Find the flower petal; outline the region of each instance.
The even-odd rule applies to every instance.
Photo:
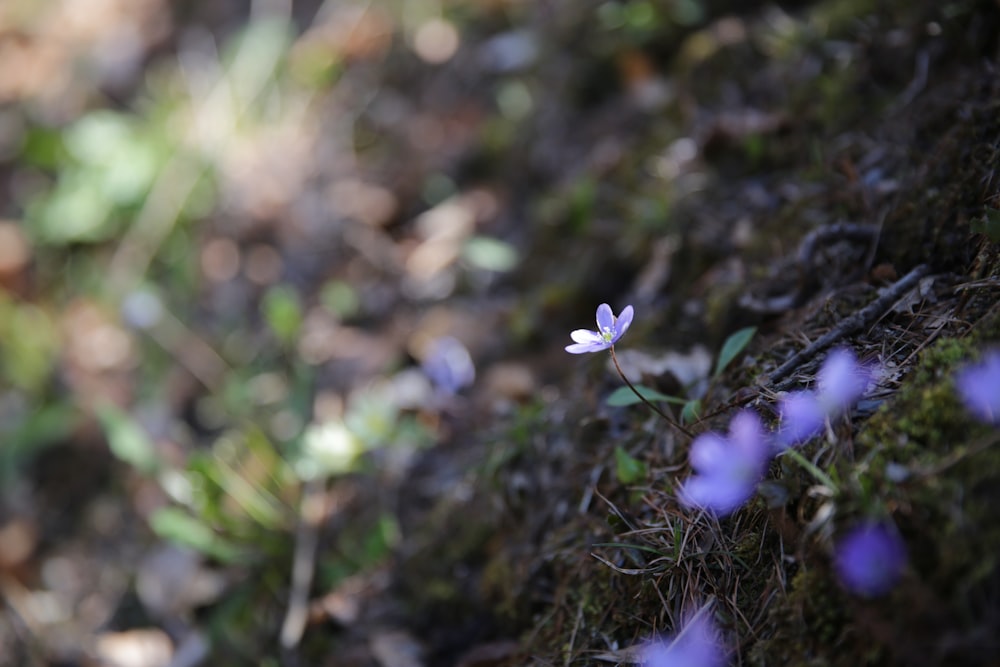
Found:
[[[602,341],[599,343],[578,343],[566,346],[565,350],[570,353],[574,354],[578,354],[594,352],[598,352],[607,349],[611,345]]]
[[[831,416],[844,410],[862,395],[868,383],[870,372],[867,368],[858,364],[853,353],[846,349],[839,349],[831,352],[825,361],[819,373],[818,388],[818,394],[823,406]]]
[[[822,405],[814,393],[809,391],[802,391],[788,394],[781,403],[780,412],[781,417],[778,437],[783,445],[794,445],[813,436],[820,431],[825,420],[825,415]]]
[[[679,498],[685,505],[711,510],[720,516],[726,516],[742,506],[753,495],[756,484],[738,483],[724,475],[696,475],[689,478],[680,489]]]
[[[614,330],[615,320],[611,307],[608,304],[604,303],[597,308],[596,319],[598,326],[598,332],[601,333]]]
[[[616,323],[616,335],[615,340],[619,339],[629,328],[632,322],[634,314],[634,310],[631,305],[627,305],[618,317]]]
[[[981,364],[967,366],[958,373],[955,380],[958,392],[966,407],[977,419],[989,423],[997,423],[1000,419],[1000,352],[990,352]]]
[[[906,547],[897,532],[889,525],[877,523],[865,523],[854,528],[837,543],[835,549],[835,566],[841,583],[851,591],[862,596],[871,597],[883,594],[892,588],[902,573],[907,561]]]
[[[603,343],[604,341],[603,337],[597,332],[591,330],[579,329],[572,332],[570,335],[573,340],[578,343]]]
[[[689,455],[689,461],[692,468],[702,474],[717,469],[725,460],[727,456],[727,440],[719,434],[714,432],[707,432],[698,436],[691,444]]]

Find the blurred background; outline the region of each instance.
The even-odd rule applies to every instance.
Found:
[[[0,665],[15,665],[321,664],[342,665],[497,664],[517,651],[514,641],[540,607],[493,609],[503,587],[455,564],[488,561],[499,526],[531,512],[524,467],[502,477],[496,472],[522,454],[540,427],[579,421],[603,368],[564,353],[570,329],[591,326],[597,303],[636,304],[638,329],[652,345],[695,351],[668,365],[687,381],[707,376],[710,353],[734,327],[760,319],[731,305],[766,258],[788,254],[813,225],[870,211],[899,189],[889,167],[906,162],[906,151],[843,132],[872,110],[910,104],[936,63],[979,60],[995,40],[993,3],[953,2],[929,9],[889,2],[743,3],[701,0],[5,0],[0,7],[0,594]],[[554,469],[542,486],[588,485],[589,461],[566,480]],[[422,559],[439,564],[401,578],[398,569]],[[524,581],[529,573],[508,556],[505,576]],[[496,657],[455,662],[477,645]],[[836,196],[816,183],[832,172],[841,191]]]

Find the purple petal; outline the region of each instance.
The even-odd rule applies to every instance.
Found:
[[[616,332],[617,330],[616,340],[622,336],[627,331],[631,324],[634,316],[634,310],[631,305],[627,305],[618,317],[616,323]]]
[[[982,363],[967,367],[958,373],[956,377],[956,385],[960,396],[967,409],[979,420],[989,423],[1000,423],[1000,352],[993,352],[988,354]]]
[[[824,407],[830,416],[845,409],[853,403],[862,395],[870,377],[870,371],[857,363],[855,356],[849,349],[838,349],[829,354],[820,371],[818,383],[818,395]]]
[[[818,433],[822,427],[826,416],[822,406],[814,393],[807,391],[790,393],[781,403],[780,411],[781,417],[778,435],[779,440],[785,445],[793,445],[812,437]]]
[[[740,507],[753,495],[757,484],[738,483],[727,475],[710,475],[696,475],[688,479],[680,490],[679,498],[686,505],[712,510],[720,516],[726,516]]]
[[[451,336],[445,336],[434,341],[429,347],[422,364],[425,373],[439,389],[449,394],[454,394],[463,388],[472,384],[475,378],[475,367],[468,350],[461,342]]]
[[[708,432],[698,436],[691,444],[689,459],[691,467],[697,472],[707,472],[716,469],[727,456],[727,442],[725,438],[714,432]]]
[[[573,340],[578,343],[604,343],[604,338],[599,333],[589,330],[583,329],[573,330],[570,335]]]
[[[674,638],[663,641],[653,642],[645,647],[642,654],[642,664],[648,667],[721,667],[724,659],[723,651],[716,637],[716,631],[709,619],[699,616],[690,621]]]
[[[604,303],[597,308],[596,319],[598,327],[598,332],[602,334],[607,331],[613,331],[615,320],[611,307],[608,304]]]
[[[849,590],[857,594],[868,597],[880,595],[890,590],[899,578],[906,564],[907,558],[905,545],[895,531],[882,524],[874,523],[866,523],[855,528],[838,542],[835,549],[835,566],[841,583]]]
[[[603,341],[599,343],[579,343],[570,345],[565,347],[566,351],[573,354],[579,354],[597,352],[608,349],[611,345]]]
[[[730,425],[730,439],[739,449],[742,456],[755,461],[766,461],[770,452],[770,442],[765,433],[760,417],[753,410],[743,410],[732,418]]]

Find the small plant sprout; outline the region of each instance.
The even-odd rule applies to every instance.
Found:
[[[867,522],[855,527],[839,540],[835,546],[834,564],[841,584],[852,593],[866,597],[874,597],[884,594],[893,587],[901,575],[907,561],[907,555],[905,545],[894,528],[882,523]]]
[[[624,374],[615,353],[614,344],[621,339],[633,321],[634,310],[631,305],[625,306],[616,318],[609,304],[604,303],[597,308],[596,319],[598,327],[596,331],[583,329],[574,330],[570,335],[574,343],[565,347],[570,354],[581,354],[609,350],[614,365],[619,375],[632,392],[651,409],[668,422],[671,426],[689,437],[693,437],[692,433],[680,425],[643,395]]]
[[[820,370],[816,390],[792,392],[781,401],[779,439],[783,445],[794,445],[815,436],[822,428],[825,421],[847,410],[863,393],[871,375],[870,369],[858,363],[853,353],[845,349],[837,349],[830,353]]]
[[[1000,424],[1000,351],[994,351],[986,355],[981,363],[965,367],[956,375],[956,385],[959,395],[968,411],[981,421],[993,424]]]
[[[724,655],[716,635],[716,631],[710,619],[702,615],[698,615],[686,624],[674,637],[650,643],[642,651],[642,664],[646,667],[721,667],[724,663]]]
[[[757,414],[746,409],[732,418],[728,438],[714,432],[703,433],[693,441],[689,456],[690,464],[695,473],[683,486],[679,495],[684,504],[711,510],[720,516],[728,515],[744,504],[753,494],[759,481],[764,474],[771,452],[771,443]]]

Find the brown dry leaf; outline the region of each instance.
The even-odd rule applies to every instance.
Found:
[[[898,314],[913,314],[918,306],[923,302],[933,303],[937,301],[934,289],[934,285],[937,279],[937,276],[928,276],[920,280],[916,288],[911,290],[902,298],[892,306],[891,311]]]
[[[34,552],[38,542],[38,532],[34,523],[22,518],[15,518],[0,526],[0,570],[7,570],[19,566],[29,559]]]
[[[522,400],[534,395],[537,391],[537,381],[529,365],[517,362],[500,362],[490,367],[485,375],[484,382],[487,394],[496,397],[501,397],[511,400]]]

